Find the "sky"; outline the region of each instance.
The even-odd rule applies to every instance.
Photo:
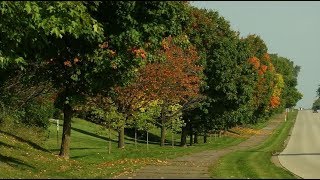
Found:
[[[232,29],[240,32],[240,36],[245,37],[250,34],[255,34],[260,36],[264,41],[268,48],[268,53],[273,54],[287,58],[294,62],[294,64],[302,67],[298,76],[298,82],[297,89],[303,94],[303,98],[297,103],[296,107],[311,108],[314,101],[317,97],[316,91],[320,84],[320,1],[190,1],[191,5],[201,8],[210,9],[216,11],[230,23]]]

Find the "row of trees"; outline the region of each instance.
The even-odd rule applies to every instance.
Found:
[[[55,107],[61,109],[64,115],[63,132],[60,155],[69,159],[71,118],[78,114],[90,114],[92,118],[119,132],[118,147],[124,148],[124,128],[133,128],[147,131],[156,126],[161,128],[161,146],[165,146],[165,135],[168,128],[175,132],[181,132],[181,146],[185,146],[187,135],[193,136],[204,135],[214,131],[225,130],[237,125],[255,123],[296,104],[303,97],[296,89],[299,66],[295,66],[289,59],[273,54],[269,55],[265,43],[259,36],[251,35],[244,38],[230,28],[230,24],[216,12],[197,8],[184,1],[148,2],[136,1],[124,2],[118,1],[94,2],[10,2],[2,1],[0,5],[1,15],[0,24],[1,30],[0,34],[1,94],[1,102],[3,110],[9,107],[21,108],[38,97],[38,103],[54,102]],[[20,105],[12,104],[12,98],[22,99]],[[24,96],[14,92],[12,88],[17,90],[26,89]]]

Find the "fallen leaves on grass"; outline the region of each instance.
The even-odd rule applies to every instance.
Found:
[[[238,126],[233,128],[232,128],[229,130],[223,133],[225,134],[225,135],[233,137],[249,137],[253,135],[265,135],[270,134],[266,131],[262,130],[258,130],[250,128],[247,128]]]
[[[168,162],[163,160],[147,158],[132,159],[126,158],[125,159],[121,159],[116,161],[106,162],[99,164],[98,167],[110,167],[120,165],[126,164],[131,165],[137,165],[137,164],[141,165],[154,164],[154,165],[159,164],[167,164]]]
[[[107,162],[101,163],[98,166],[97,164],[97,169],[104,168],[116,168],[121,169],[117,174],[115,177],[117,177],[121,175],[124,175],[129,174],[133,172],[136,166],[153,165],[159,165],[168,164],[168,162],[164,160],[154,159],[150,158],[146,158],[132,159],[127,158],[123,159],[119,159],[121,160]],[[110,173],[113,174],[115,173]]]

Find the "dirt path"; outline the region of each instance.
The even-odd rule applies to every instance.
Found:
[[[123,174],[115,178],[126,179],[153,179],[151,178],[160,179],[189,179],[198,179],[203,178],[207,179],[210,178],[208,170],[208,167],[213,164],[222,156],[234,151],[246,149],[257,145],[264,141],[272,132],[283,120],[282,118],[275,118],[269,122],[267,126],[262,129],[260,134],[254,135],[245,141],[237,145],[222,149],[218,150],[208,150],[197,153],[176,158],[168,161],[167,165],[148,165],[130,174]]]

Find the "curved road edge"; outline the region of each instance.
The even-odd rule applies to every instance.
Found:
[[[289,131],[287,139],[284,141],[283,148],[281,151],[281,152],[277,152],[273,155],[272,156],[271,161],[277,166],[286,170],[290,172],[299,179],[303,179],[303,178],[293,172],[288,169],[282,164],[281,163],[279,159],[279,155],[287,146],[289,141],[291,137],[292,132],[298,116],[298,114],[294,120],[294,122],[290,129],[290,131]],[[299,110],[298,113],[300,112]]]

